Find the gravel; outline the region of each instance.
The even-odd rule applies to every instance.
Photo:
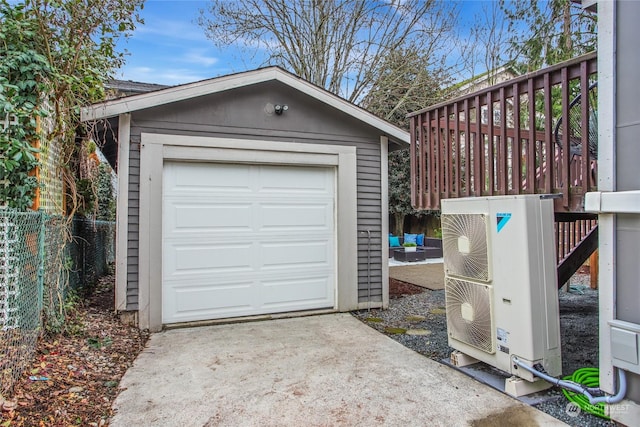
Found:
[[[362,311],[353,314],[358,318],[371,327],[389,336],[405,346],[438,362],[448,359],[452,349],[448,346],[447,339],[444,290],[433,291],[393,280],[390,284],[390,304],[387,310]],[[569,375],[580,367],[598,367],[598,292],[588,287],[589,275],[577,274],[570,279],[570,292],[560,292],[560,315],[563,367],[563,375]],[[536,408],[572,426],[588,427],[605,426],[615,426],[615,423],[584,412],[576,416],[573,412],[570,416],[566,411],[568,402],[558,387],[536,394]],[[425,335],[413,335],[417,333]]]

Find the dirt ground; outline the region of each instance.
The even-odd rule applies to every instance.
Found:
[[[425,292],[425,289],[415,285],[391,278],[389,280],[389,295],[390,299],[395,299],[403,297],[409,295],[413,295]]]
[[[104,426],[111,415],[111,405],[118,393],[118,385],[121,378],[142,349],[148,337],[137,329],[122,324],[113,312],[113,275],[101,279],[91,294],[82,299],[84,303],[70,310],[65,334],[47,335],[39,340],[35,357],[31,365],[15,386],[10,396],[0,396],[0,426]]]

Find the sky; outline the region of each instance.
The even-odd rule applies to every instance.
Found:
[[[261,64],[259,60],[234,49],[219,50],[205,37],[204,29],[196,23],[200,10],[206,8],[208,1],[184,0],[147,0],[140,14],[146,23],[138,25],[130,39],[120,41],[118,48],[127,51],[126,63],[115,76],[119,79],[171,85],[187,83],[242,71],[258,68]],[[462,15],[471,16],[483,1],[470,1],[464,3]]]
[[[208,1],[176,0],[171,1],[147,0],[140,14],[146,23],[139,24],[131,37],[120,41],[118,47],[126,52],[126,64],[118,71],[117,78],[141,82],[173,85],[201,80],[234,72],[234,59],[216,49],[211,41],[207,39],[202,28],[195,22],[199,14],[199,10],[206,7]]]

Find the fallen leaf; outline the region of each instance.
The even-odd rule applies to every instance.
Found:
[[[17,406],[17,402],[14,400],[8,401],[10,400],[5,400],[2,405],[2,410],[6,412],[9,412],[14,410]]]

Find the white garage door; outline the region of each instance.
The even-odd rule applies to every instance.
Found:
[[[169,323],[334,307],[335,295],[335,230],[334,226],[335,174],[331,168],[203,163],[171,162],[163,166],[163,280],[162,311],[163,323]]]

